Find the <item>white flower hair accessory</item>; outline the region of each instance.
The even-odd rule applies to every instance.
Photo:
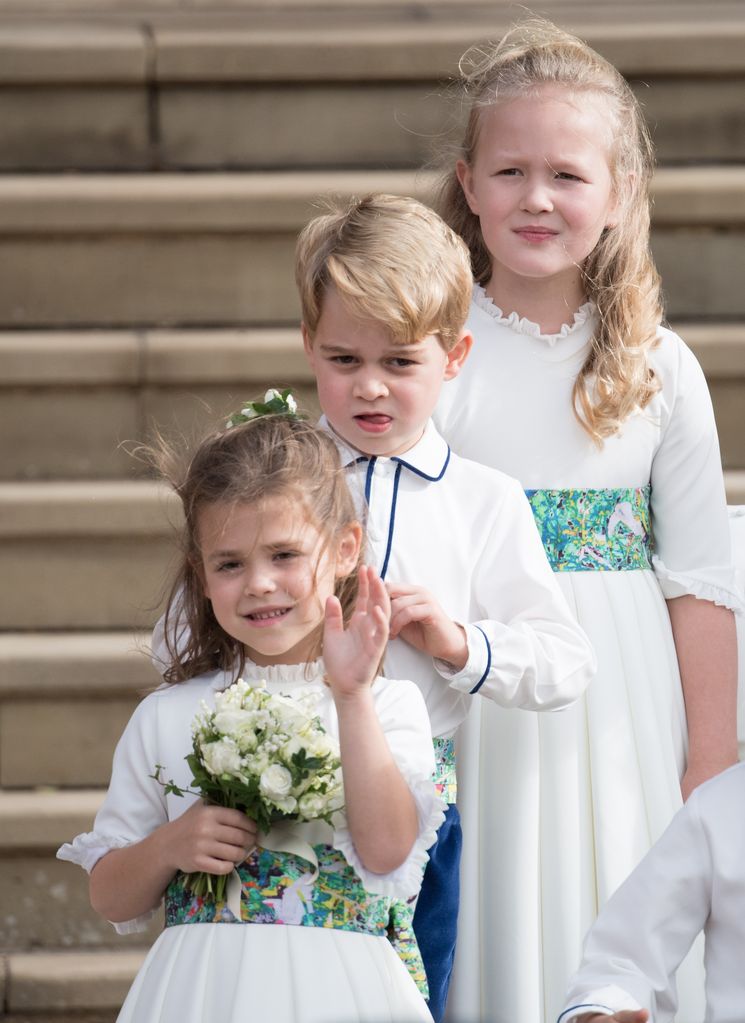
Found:
[[[247,402],[241,410],[231,415],[226,424],[226,430],[265,415],[287,415],[298,419],[303,418],[298,412],[297,403],[289,388],[280,392],[276,388],[271,388],[266,391],[263,401]]]

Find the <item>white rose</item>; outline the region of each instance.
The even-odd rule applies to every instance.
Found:
[[[282,812],[290,814],[296,813],[297,805],[297,801],[293,796],[289,796],[283,799],[278,799],[272,801],[276,808]]]
[[[240,777],[242,765],[241,757],[234,741],[228,738],[224,738],[214,742],[206,743],[201,747],[202,759],[207,770],[213,777],[218,777],[224,774]]]
[[[325,796],[315,792],[309,792],[299,798],[298,805],[299,813],[308,820],[312,820],[317,818],[327,809],[327,801]]]
[[[237,737],[246,731],[252,731],[254,712],[233,707],[228,707],[219,710],[214,717],[214,728],[222,734],[233,737]]]
[[[260,791],[265,797],[274,802],[285,799],[290,795],[292,787],[292,777],[288,769],[281,765],[273,764],[262,771],[260,779]]]
[[[323,757],[336,754],[338,756],[339,750],[326,733],[317,733],[314,735],[309,736],[305,742],[305,745],[308,755],[314,757]]]

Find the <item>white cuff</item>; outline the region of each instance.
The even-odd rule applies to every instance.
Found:
[[[686,571],[669,570],[658,556],[652,556],[652,566],[665,598],[670,599],[686,595],[691,595],[727,608],[738,614],[745,612],[745,599],[742,585],[737,569],[732,566],[709,566]]]
[[[333,845],[341,851],[349,864],[359,876],[365,889],[374,894],[406,900],[417,894],[421,886],[424,870],[429,858],[428,851],[435,843],[438,830],[445,818],[446,803],[438,796],[431,779],[408,779],[403,774],[414,799],[418,821],[418,835],[407,857],[399,867],[387,874],[377,874],[368,870],[361,862],[347,825],[346,815],[340,814],[341,820],[335,823]]]
[[[447,662],[440,659],[433,659],[434,667],[440,675],[450,683],[451,687],[461,692],[472,694],[477,692],[483,682],[486,678],[491,667],[491,648],[485,633],[477,625],[469,624],[464,627],[467,642],[468,654],[467,662],[462,669],[458,670]]]

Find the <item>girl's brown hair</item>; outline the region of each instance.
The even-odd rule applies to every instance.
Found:
[[[165,641],[170,663],[163,676],[168,683],[177,683],[216,669],[233,670],[237,679],[245,666],[246,654],[242,644],[223,630],[215,618],[209,599],[205,596],[199,532],[200,513],[205,506],[216,503],[261,505],[265,500],[281,497],[304,509],[313,525],[323,533],[327,549],[339,532],[357,521],[355,509],[341,468],[337,448],[329,435],[307,423],[287,415],[266,415],[204,438],[185,466],[174,449],[161,440],[156,453],[157,466],[179,495],[184,510],[183,558],[167,600],[164,627]],[[337,579],[335,591],[341,603],[345,623],[351,615],[357,597],[358,577],[357,567],[348,575]]]
[[[495,46],[470,48],[460,60],[461,79],[470,111],[459,158],[472,166],[478,144],[482,110],[495,104],[538,92],[545,87],[560,87],[576,97],[589,96],[605,101],[612,141],[608,155],[619,215],[618,226],[606,229],[581,268],[586,293],[599,312],[599,325],[586,361],[578,374],[573,393],[575,414],[587,432],[598,443],[615,432],[631,414],[647,405],[659,387],[649,363],[649,352],[656,343],[662,312],[659,277],[650,252],[649,186],[654,164],[652,143],[638,103],[627,82],[615,68],[581,40],[540,18],[517,25]],[[463,237],[469,247],[474,277],[479,284],[487,285],[492,273],[491,257],[483,240],[479,218],[470,210],[452,163],[441,181],[436,207],[445,220]]]

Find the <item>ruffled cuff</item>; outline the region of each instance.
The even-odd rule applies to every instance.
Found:
[[[407,857],[399,867],[387,874],[376,874],[364,867],[355,848],[347,823],[346,815],[340,815],[342,819],[334,824],[334,847],[341,851],[349,864],[359,876],[366,890],[373,894],[405,900],[417,894],[421,886],[424,870],[429,858],[428,851],[436,841],[438,829],[444,821],[447,804],[438,796],[431,778],[413,780],[405,778],[415,803],[418,822],[418,834],[414,844]]]
[[[105,836],[94,832],[79,834],[72,842],[64,844],[57,850],[56,857],[61,860],[72,862],[84,868],[89,874],[101,858],[114,849],[123,848],[132,844],[131,840],[116,836]],[[157,912],[157,908],[129,921],[117,922],[109,921],[117,933],[122,935],[144,931]]]
[[[106,836],[96,832],[81,833],[70,843],[63,844],[57,851],[56,855],[58,859],[71,862],[83,867],[89,874],[101,858],[113,849],[123,848],[131,844],[131,840],[117,836]]]
[[[668,569],[658,556],[652,556],[652,566],[665,598],[670,599],[686,595],[691,595],[727,608],[738,614],[745,612],[745,597],[739,571],[733,566],[709,566],[693,570],[681,571]]]

